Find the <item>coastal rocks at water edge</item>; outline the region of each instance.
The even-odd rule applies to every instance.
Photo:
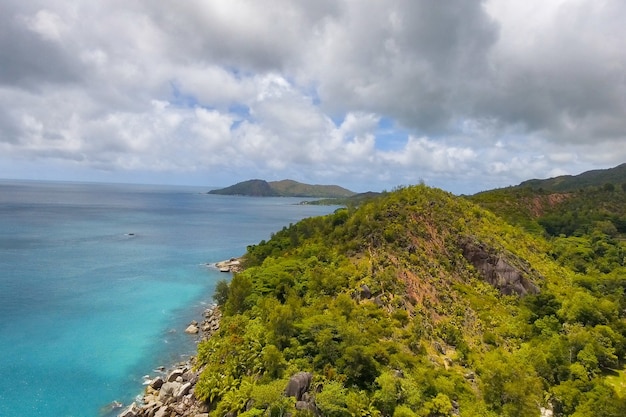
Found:
[[[185,373],[185,369],[183,368],[177,368],[179,369],[175,369],[170,372],[166,379],[166,382],[174,382],[178,380],[178,378],[182,378],[183,374]]]
[[[117,416],[120,417],[136,417],[140,411],[140,409],[134,401],[132,404],[121,413]]]
[[[159,376],[154,379],[148,384],[152,389],[157,390],[161,388],[164,383],[164,382],[163,378]]]
[[[158,376],[147,381],[141,404],[133,403],[121,412],[117,417],[163,417],[180,416],[187,417],[208,416],[208,408],[207,404],[197,401],[194,395],[194,388],[202,370],[193,370],[193,359],[176,366],[163,376]],[[187,328],[186,332],[193,335],[201,333],[203,339],[207,339],[220,328],[221,312],[216,305],[204,311],[202,322],[192,321]],[[165,372],[165,367],[158,367],[157,372]]]
[[[149,382],[144,393],[142,404],[134,403],[117,416],[120,417],[165,417],[176,416],[193,417],[204,414],[208,411],[206,404],[199,402],[195,399],[193,389],[199,377],[199,371],[193,371],[191,362],[187,362],[170,371],[165,377],[158,376]]]
[[[208,417],[209,408],[208,404],[197,400],[194,394],[194,389],[202,370],[193,371],[191,361],[174,368],[165,378],[158,377],[151,381],[146,388],[142,404],[134,403],[117,416],[120,417]],[[315,403],[315,398],[311,391],[313,375],[308,372],[298,372],[290,378],[283,393],[287,397],[292,397],[296,410],[307,411],[317,416],[321,414]],[[153,385],[159,385],[158,389],[153,388]],[[157,379],[161,382],[156,383]]]
[[[204,311],[204,320],[200,323],[194,320],[185,328],[185,333],[192,335],[196,335],[200,334],[202,340],[206,340],[220,328],[221,313],[218,307],[214,305],[214,307],[209,308]]]
[[[185,330],[186,333],[191,334],[195,334],[199,333],[200,329],[195,325],[194,324],[190,324]]]
[[[202,333],[202,339],[208,339],[209,337],[220,329],[220,323],[222,315],[220,310],[218,306],[214,306],[209,308],[204,311],[204,318],[202,322],[198,326]]]
[[[220,272],[224,272],[226,273],[230,272],[235,273],[241,272],[242,270],[241,260],[238,258],[231,258],[231,259],[215,263],[214,265]]]

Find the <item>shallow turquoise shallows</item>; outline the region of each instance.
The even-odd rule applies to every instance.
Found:
[[[105,416],[116,415],[109,407],[115,400],[128,405],[142,390],[142,377],[162,365],[166,366],[187,357],[195,351],[195,338],[184,333],[188,321],[201,318],[201,313],[212,301],[211,297],[216,281],[228,277],[205,264],[244,254],[246,246],[269,238],[273,232],[302,218],[328,213],[337,208],[295,204],[302,199],[240,197],[207,195],[207,189],[188,187],[92,184],[13,181],[0,181],[0,371],[0,416],[63,417]]]

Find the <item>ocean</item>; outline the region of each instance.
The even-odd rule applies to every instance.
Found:
[[[23,181],[1,180],[0,185],[0,391],[0,416],[58,417],[115,416],[121,409],[110,410],[114,400],[129,405],[142,391],[143,375],[155,375],[154,369],[183,360],[195,352],[196,338],[183,332],[190,320],[200,320],[205,309],[211,304],[215,282],[230,276],[206,265],[243,254],[247,246],[269,238],[272,233],[303,218],[330,213],[337,207],[301,205],[299,198],[263,198],[209,195],[208,188],[164,186]]]

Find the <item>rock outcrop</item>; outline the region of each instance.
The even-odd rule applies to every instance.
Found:
[[[199,333],[199,329],[196,324],[190,324],[185,330],[186,333],[191,334],[197,334]]]
[[[201,336],[203,340],[209,339],[208,338],[220,329],[220,323],[222,315],[220,309],[216,306],[205,310],[203,320],[198,326]]]
[[[285,390],[285,395],[289,397],[295,397],[297,401],[302,401],[305,393],[307,393],[310,387],[312,379],[312,374],[308,372],[299,372],[291,377]]]
[[[165,376],[158,376],[148,382],[141,402],[132,404],[121,412],[117,417],[169,417],[173,416],[194,417],[208,412],[208,406],[204,403],[197,400],[194,395],[194,387],[199,377],[200,371],[194,371],[191,360],[187,362],[179,364]]]
[[[535,294],[539,293],[539,289],[529,277],[534,275],[528,268],[522,265],[514,266],[514,262],[504,254],[491,250],[485,245],[466,239],[462,244],[463,255],[467,261],[473,265],[486,282],[498,289],[504,295],[513,295],[524,296],[528,294]]]
[[[218,262],[213,265],[221,272],[229,273],[227,272],[237,273],[242,271],[241,259],[237,258],[231,258],[231,259]]]

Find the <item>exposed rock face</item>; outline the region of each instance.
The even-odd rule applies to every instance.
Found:
[[[186,382],[181,385],[175,394],[177,398],[181,398],[189,393],[193,385],[192,382]]]
[[[478,271],[484,280],[499,290],[502,294],[507,295],[515,294],[519,296],[539,293],[539,288],[527,277],[532,274],[525,268],[513,266],[511,261],[502,253],[494,253],[481,244],[467,240],[462,243],[463,255]]]
[[[308,372],[299,372],[292,376],[289,381],[285,390],[285,396],[291,396],[296,397],[296,400],[299,401],[303,400],[303,396],[309,390],[312,379],[312,374]]]
[[[307,401],[297,401],[295,405],[296,410],[307,411],[308,411],[314,414],[318,414],[319,410],[317,408],[314,403]]]

